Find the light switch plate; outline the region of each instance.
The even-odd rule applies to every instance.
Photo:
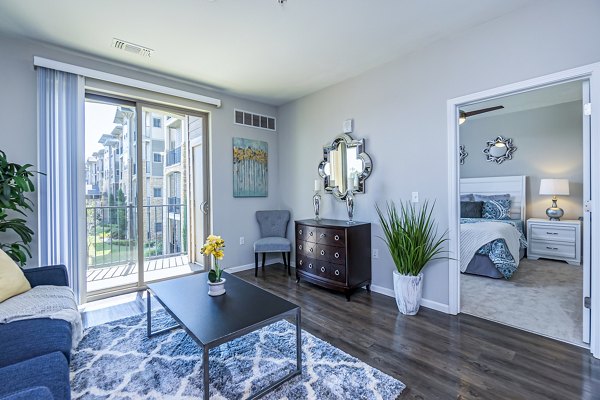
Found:
[[[353,131],[353,121],[352,119],[348,119],[344,121],[343,126],[343,132],[346,133],[352,133]]]
[[[412,192],[412,202],[414,203],[418,203],[419,201],[419,196],[418,192]]]

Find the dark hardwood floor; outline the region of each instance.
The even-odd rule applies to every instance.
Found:
[[[407,387],[400,398],[409,399],[600,399],[600,360],[593,359],[588,350],[467,315],[452,316],[424,308],[415,316],[403,316],[399,314],[393,298],[359,289],[348,303],[343,295],[303,282],[296,284],[293,271],[289,278],[282,264],[270,265],[255,278],[253,269],[235,275],[302,306],[303,329],[405,383]],[[89,326],[144,312],[145,305],[141,295],[129,302],[83,313],[85,326]]]

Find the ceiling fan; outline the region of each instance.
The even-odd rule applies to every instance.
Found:
[[[466,111],[459,110],[459,117],[458,121],[460,125],[464,123],[468,117],[497,110],[502,109],[505,107],[501,105],[500,105],[498,106],[497,106],[470,111],[464,112]]]

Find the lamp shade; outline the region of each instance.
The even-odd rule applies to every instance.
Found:
[[[569,183],[568,179],[541,179],[540,186],[539,195],[549,195],[553,196],[558,195],[570,195],[569,188]]]

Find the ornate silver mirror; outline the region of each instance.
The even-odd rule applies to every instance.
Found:
[[[324,185],[325,191],[331,193],[337,198],[342,200],[346,199],[348,193],[365,193],[365,181],[371,173],[372,169],[372,164],[371,159],[365,151],[365,144],[364,139],[355,140],[346,134],[341,134],[334,139],[332,143],[323,147],[323,161],[320,162],[318,169],[319,174],[324,180]]]
[[[511,160],[513,153],[518,149],[513,144],[511,139],[505,139],[501,136],[499,136],[494,140],[489,141],[486,143],[487,147],[483,151],[484,154],[486,154],[487,161],[492,162],[497,162],[495,163],[500,164],[507,160]]]

